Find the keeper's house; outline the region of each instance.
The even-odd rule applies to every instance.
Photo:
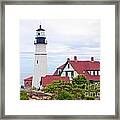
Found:
[[[68,58],[67,62],[61,66],[57,68],[57,69],[54,74],[54,75],[65,76],[70,78],[71,81],[72,79],[72,78],[77,76],[80,75],[84,75],[88,80],[95,81],[99,81],[100,79],[100,62],[98,61],[94,61],[94,56],[93,58],[92,56],[90,61],[83,61],[77,60],[77,56],[74,56],[74,60],[71,60]]]
[[[69,77],[69,81],[72,81],[72,78],[77,77],[75,76],[81,75],[85,76],[87,80],[88,80],[99,83],[100,81],[100,63],[99,61],[95,61],[93,56],[92,58],[91,56],[91,60],[87,61],[83,61],[77,60],[77,56],[74,56],[74,60],[71,60],[68,58],[66,63],[57,68],[54,74],[52,75],[48,75],[50,76],[46,75],[45,77],[42,77],[41,84],[42,85],[44,86],[50,83],[54,80],[63,80],[65,81],[66,80],[67,82]]]

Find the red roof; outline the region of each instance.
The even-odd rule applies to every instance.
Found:
[[[84,76],[85,76],[87,80],[98,81],[100,81],[100,75],[96,75],[84,74]]]
[[[64,77],[53,75],[47,75],[44,77],[42,77],[42,85],[45,86],[52,83],[57,80],[62,80],[68,82],[69,81],[69,77]]]
[[[68,60],[68,62],[78,74],[84,74],[82,75],[87,76],[85,77],[89,80],[99,81],[100,79],[100,75],[91,75],[86,71],[95,70],[100,70],[100,62],[98,61],[86,61],[72,60]],[[63,64],[62,66],[58,67],[54,74],[54,75],[58,75],[58,69],[61,68],[59,69],[63,70],[66,64],[67,63]]]
[[[34,76],[30,76],[30,77],[24,79],[24,81],[32,81],[33,77]]]
[[[32,82],[33,76],[31,76],[29,77],[24,79],[24,84],[25,88],[30,87],[32,87]]]
[[[64,64],[59,67],[61,69],[63,69],[64,68],[65,64]]]
[[[55,71],[53,75],[58,75],[58,69],[62,69],[66,66],[65,65],[64,63],[63,65],[59,66],[56,71]]]
[[[73,60],[75,61],[69,60],[71,61],[68,61],[76,72],[79,74],[83,73],[83,71],[88,70],[100,70],[100,62],[98,61],[77,61]]]
[[[75,71],[79,74],[83,73],[82,72],[82,71],[89,70],[100,70],[100,62],[98,61],[84,61],[72,60],[67,61],[69,62]],[[65,67],[65,64],[62,65],[56,69],[62,69]],[[57,70],[56,70],[54,74],[54,75],[58,75],[58,74]]]

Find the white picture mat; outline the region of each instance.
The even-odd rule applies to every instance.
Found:
[[[115,6],[113,5],[5,5],[5,115],[114,115],[115,113]],[[100,81],[101,86],[100,90],[100,96],[101,100],[88,101],[88,100],[70,100],[59,101],[55,100],[51,101],[39,101],[33,100],[23,101],[19,100],[20,86],[20,71],[19,40],[19,21],[22,19],[101,19],[101,52],[100,63],[101,69],[100,67],[101,72]]]

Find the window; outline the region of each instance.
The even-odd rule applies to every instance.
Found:
[[[71,72],[66,72],[68,73],[68,77],[71,77]]]
[[[95,71],[95,75],[97,75],[97,71]]]
[[[97,71],[97,75],[99,75],[99,71]]]
[[[40,35],[40,33],[37,34]]]
[[[90,74],[90,72],[88,70],[87,72]]]
[[[93,75],[93,71],[91,71],[91,75]]]
[[[88,71],[88,73],[91,75],[100,75],[100,71],[98,70],[94,71],[96,70],[92,71]]]
[[[37,63],[38,65],[38,61],[37,59]]]
[[[40,33],[42,34],[40,35],[45,36],[45,33],[43,32]]]
[[[100,71],[98,71],[99,73],[100,76]]]

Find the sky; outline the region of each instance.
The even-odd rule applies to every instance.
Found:
[[[20,20],[19,28],[20,28],[20,72],[21,79],[20,84],[23,84],[23,79],[33,74],[34,70],[34,53],[35,47],[34,42],[36,34],[36,29],[38,29],[40,24],[41,24],[43,29],[45,29],[46,33],[46,38],[48,43],[47,46],[47,50],[48,70],[48,74],[53,74],[57,67],[65,63],[67,59],[68,58],[73,59],[74,55],[75,57],[76,55],[79,60],[90,60],[91,57],[95,57],[95,60],[100,60],[100,20],[98,19],[56,19],[40,20],[36,20],[28,19],[30,20],[25,19],[27,20]]]

